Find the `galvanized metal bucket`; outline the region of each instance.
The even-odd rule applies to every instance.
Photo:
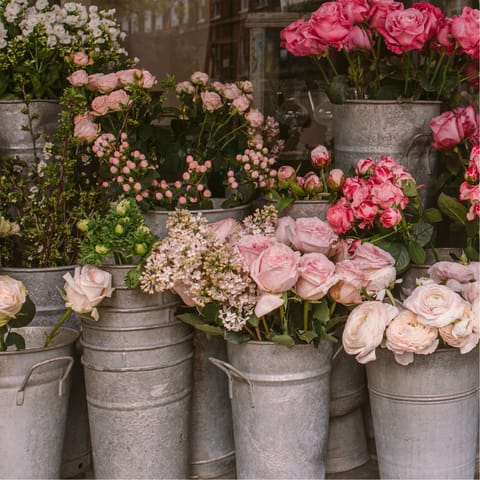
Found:
[[[348,172],[349,168],[362,158],[372,157],[377,160],[383,155],[390,156],[403,165],[407,167],[419,185],[423,183],[426,187],[420,190],[421,199],[426,202],[436,176],[436,164],[437,158],[436,151],[431,147],[432,139],[429,124],[431,119],[440,114],[441,102],[433,101],[420,101],[408,103],[400,103],[395,101],[379,100],[350,100],[342,104],[333,106],[334,138],[334,166]]]
[[[105,299],[99,307],[100,320],[96,322],[83,320],[83,329],[81,341],[83,348],[82,362],[84,366],[93,455],[95,478],[148,478],[163,479],[186,478],[190,475],[190,440],[193,363],[193,335],[191,327],[175,319],[175,310],[179,299],[171,294],[151,295],[123,286],[124,275],[134,266],[107,266],[103,269],[112,273],[115,290],[111,298]]]
[[[316,217],[320,218],[321,220],[325,220],[328,208],[329,208],[330,204],[327,200],[298,200],[293,202],[278,213],[280,217],[289,216],[293,218]],[[276,204],[275,200],[267,199],[262,199],[261,201],[263,205]]]
[[[226,199],[218,198],[212,198],[214,208],[205,210],[198,210],[194,211],[195,214],[200,213],[206,217],[210,223],[222,220],[230,217],[240,221],[250,214],[253,206],[249,204],[225,209],[221,208],[221,204]],[[151,231],[161,239],[165,237],[168,232],[166,226],[166,224],[170,211],[163,210],[148,210],[144,215],[145,224],[149,227]]]
[[[413,363],[406,366],[396,363],[391,352],[383,349],[377,349],[377,359],[366,365],[368,383],[376,442],[380,479],[474,479],[476,453],[478,449],[479,403],[479,346],[467,354],[462,354],[456,348],[440,349],[429,355],[416,355]]]
[[[28,105],[28,109],[29,113],[26,112],[27,106],[23,101],[17,100],[0,100],[0,157],[17,157],[27,162],[32,162],[36,157],[43,158],[43,148],[46,142],[55,132],[58,126],[59,114],[62,108],[58,101],[54,100],[31,100]],[[32,128],[32,132],[24,129],[31,124]],[[32,139],[32,133],[39,138]]]
[[[328,431],[332,343],[322,342],[318,349],[310,345],[298,345],[291,348],[268,342],[251,341],[240,345],[228,344],[227,349],[229,362],[211,358],[213,363],[227,374],[229,380],[236,454],[236,474],[239,479],[261,478],[265,479],[324,478]]]
[[[83,372],[83,368],[80,362],[81,350],[79,342],[77,341],[73,355],[75,360],[72,372],[72,384],[63,449],[63,457],[61,471],[62,478],[71,478],[87,472],[91,464],[91,449],[87,407]],[[65,301],[61,296],[58,289],[62,289],[65,283],[63,276],[69,272],[73,274],[74,266],[61,266],[63,267],[40,268],[0,268],[0,274],[8,275],[20,281],[26,286],[29,295],[36,307],[36,314],[30,326],[54,326],[66,310]],[[79,316],[74,313],[65,321],[64,326],[80,331],[81,323]]]
[[[26,350],[22,351],[13,350],[0,353],[0,424],[4,435],[2,443],[2,454],[0,458],[0,478],[32,478],[47,479],[59,478],[62,458],[62,450],[70,391],[74,344],[80,334],[74,330],[62,327],[49,347],[44,348],[45,335],[51,329],[43,327],[25,327],[17,330],[26,340]]]
[[[221,337],[212,335],[209,339],[205,333],[196,330],[194,340],[195,351],[194,356],[194,368],[191,439],[192,443],[191,466],[191,477],[202,479],[231,476],[235,468],[235,453],[231,410],[231,406],[228,394],[228,382],[226,376],[208,361],[209,357],[214,357],[223,361],[227,360],[227,354],[226,341]]]

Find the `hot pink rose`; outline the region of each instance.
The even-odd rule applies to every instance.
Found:
[[[368,19],[370,7],[367,0],[336,0],[343,6],[342,10],[344,15],[352,24],[361,23]]]
[[[397,207],[403,209],[405,208],[408,202],[408,199],[401,188],[392,183],[388,182],[381,185],[376,185],[372,187],[371,192],[372,201],[379,205],[382,209],[386,209],[392,207]]]
[[[350,32],[347,38],[345,46],[346,50],[349,51],[360,49],[370,51],[373,43],[372,39],[369,32],[367,32],[362,28],[358,26],[354,26]]]
[[[222,107],[223,103],[222,98],[216,92],[204,91],[200,93],[201,95],[202,102],[205,109],[210,112],[217,110]]]
[[[298,262],[300,257],[300,253],[294,251],[286,245],[279,243],[275,243],[261,253],[251,265],[250,274],[253,279],[261,291],[271,293],[281,293],[290,290],[296,283],[298,279]]]
[[[480,37],[478,33],[480,30],[480,11],[467,6],[464,7],[461,15],[454,15],[452,19],[452,26],[451,28],[453,37],[457,39],[463,50],[472,58],[479,59],[479,45]]]
[[[245,114],[245,118],[249,125],[254,128],[258,128],[262,126],[264,121],[264,116],[259,110],[251,108],[249,112]]]
[[[427,40],[429,32],[427,22],[429,18],[421,11],[413,8],[409,8],[404,10],[399,10],[388,13],[385,19],[385,25],[378,29],[385,41],[387,48],[391,51],[397,54],[401,54],[404,52],[414,50],[421,50],[424,46]]]
[[[440,20],[444,18],[444,15],[440,8],[436,7],[432,4],[427,2],[417,2],[412,5],[412,8],[416,9],[422,12],[426,18],[425,29],[427,36],[427,40],[428,40],[434,37],[437,31],[439,24]]]
[[[434,141],[431,146],[440,151],[446,151],[452,149],[464,139],[463,130],[457,121],[457,115],[452,111],[447,111],[431,119],[429,126],[432,132]]]
[[[341,198],[336,204],[332,205],[328,208],[326,218],[328,222],[332,227],[334,231],[338,236],[345,233],[353,227],[354,223],[354,217],[353,210],[346,204],[345,199]]]
[[[100,127],[95,123],[87,119],[84,119],[75,124],[74,131],[74,136],[88,143],[93,142],[97,137],[99,133]]]
[[[329,293],[332,299],[338,303],[346,305],[362,303],[361,290],[365,285],[367,281],[366,274],[362,271],[360,267],[350,260],[345,260],[336,264],[335,272],[339,280],[330,288]]]
[[[294,248],[304,253],[310,253],[314,252],[321,253],[328,255],[332,254],[335,248],[338,237],[328,223],[316,217],[307,217],[305,218],[298,218],[292,226],[290,240]]]
[[[325,167],[331,163],[331,157],[330,153],[327,148],[323,145],[317,145],[311,152],[310,156],[312,165],[318,168]]]
[[[74,65],[81,66],[85,66],[93,64],[93,60],[84,52],[81,51],[73,53],[72,58]]]
[[[398,209],[394,208],[387,208],[381,212],[379,219],[381,224],[386,228],[391,228],[398,224],[402,221],[402,217],[401,213]]]
[[[328,48],[328,45],[322,42],[312,30],[310,22],[306,22],[302,19],[299,19],[283,29],[280,33],[280,38],[282,39],[281,46],[286,49],[295,56],[299,56],[316,55],[320,54]]]
[[[337,277],[335,273],[335,264],[329,260],[326,256],[320,253],[309,253],[301,256],[298,266],[300,276],[296,284],[295,289],[298,296],[305,300],[318,300],[322,298],[327,294],[329,289],[338,281]]]
[[[386,17],[390,12],[404,9],[403,3],[392,0],[381,0],[372,2],[371,8],[369,14],[369,24],[371,28],[378,30],[378,31],[384,27]]]
[[[455,107],[453,110],[457,117],[457,123],[459,126],[459,131],[463,131],[463,138],[467,138],[474,134],[478,126],[478,120],[475,107],[471,104],[463,107]]]
[[[261,235],[244,235],[234,244],[240,253],[243,259],[243,264],[248,270],[252,264],[262,252],[272,246],[275,242],[274,238]]]
[[[87,72],[83,70],[77,70],[71,74],[67,79],[72,86],[77,87],[85,86],[87,85],[89,80]]]
[[[344,172],[340,169],[333,169],[331,170],[330,170],[327,176],[327,184],[328,188],[332,191],[341,191],[339,190],[343,187],[345,180],[345,176]]]
[[[122,89],[120,89],[111,92],[108,96],[107,99],[108,106],[111,111],[120,111],[127,106],[130,102],[130,98],[126,91]]]
[[[324,2],[317,10],[312,13],[310,20],[310,26],[313,31],[321,42],[339,50],[343,47],[347,39],[349,33],[353,25],[344,15],[342,5],[336,2]]]
[[[435,38],[435,44],[443,48],[447,56],[450,56],[454,50],[455,46],[455,42],[451,34],[452,19],[447,17],[443,17],[439,22]]]

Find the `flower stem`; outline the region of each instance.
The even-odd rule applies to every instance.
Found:
[[[304,300],[303,303],[303,323],[304,331],[305,333],[308,329],[309,309],[310,303],[308,300]]]
[[[44,347],[48,347],[51,342],[55,336],[56,336],[58,331],[65,321],[70,315],[73,311],[70,307],[64,313],[52,330],[46,337],[44,345]]]
[[[384,291],[386,291],[386,294],[390,301],[393,306],[396,306],[396,302],[390,290],[388,288]]]
[[[266,321],[265,316],[262,316],[261,319],[266,333],[267,339],[270,335],[270,330]]]

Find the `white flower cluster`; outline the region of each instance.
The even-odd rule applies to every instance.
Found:
[[[246,217],[242,222],[242,236],[249,235],[255,235],[274,236],[277,227],[278,219],[278,213],[274,205],[268,205],[260,209],[256,209],[254,213]]]

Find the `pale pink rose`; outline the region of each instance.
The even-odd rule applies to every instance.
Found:
[[[119,83],[123,86],[136,83],[140,79],[142,75],[142,71],[140,69],[132,68],[134,69],[121,70],[116,72],[116,74],[118,78]]]
[[[191,95],[195,92],[195,88],[190,81],[184,81],[179,83],[176,86],[176,92],[177,94],[186,93]]]
[[[87,119],[84,119],[75,124],[74,131],[74,136],[88,143],[92,142],[96,139],[98,135],[100,130],[100,126],[93,122]]]
[[[118,78],[115,73],[111,73],[107,74],[94,74],[89,76],[88,88],[93,91],[98,91],[101,93],[108,93],[115,89],[119,86]]]
[[[385,347],[393,352],[395,359],[399,364],[408,365],[414,361],[414,354],[429,354],[434,352],[437,348],[439,343],[438,336],[438,329],[435,327],[431,327],[418,322],[416,314],[408,310],[404,310],[389,323],[386,329],[386,336]]]
[[[109,110],[114,111],[122,111],[125,107],[129,105],[130,101],[130,98],[126,91],[121,89],[110,92],[107,97],[107,102]]]
[[[271,294],[266,293],[261,295],[257,300],[254,311],[255,315],[259,318],[278,309],[285,303],[283,298],[281,295]]]
[[[295,219],[289,216],[286,216],[278,218],[277,225],[275,233],[275,237],[277,241],[287,245],[291,246],[291,239],[292,233],[295,223]]]
[[[172,289],[173,293],[177,294],[181,299],[184,304],[190,307],[196,306],[196,303],[191,293],[189,286],[182,281],[176,281]]]
[[[475,281],[462,284],[462,288],[460,293],[465,300],[472,304],[480,298],[480,281]]]
[[[371,50],[373,43],[370,33],[365,31],[362,27],[354,26],[350,32],[347,38],[345,46],[346,50],[350,51],[359,49],[369,51]]]
[[[342,343],[346,353],[356,356],[356,360],[360,363],[364,364],[376,359],[375,351],[377,347],[381,345],[386,327],[390,322],[398,313],[398,309],[388,304],[374,301],[368,301],[354,308],[347,318],[342,336]]]
[[[396,270],[394,266],[387,266],[377,269],[372,269],[367,271],[367,281],[364,287],[369,295],[373,297],[377,300],[383,300],[385,296],[387,288],[392,288],[396,278]]]
[[[310,156],[312,165],[315,167],[320,168],[327,166],[331,163],[331,157],[330,153],[327,148],[323,145],[317,145],[311,152]]]
[[[0,275],[0,327],[2,327],[12,319],[16,317],[21,310],[27,298],[27,291],[25,286],[22,282],[7,275]]]
[[[298,296],[305,300],[318,300],[322,298],[327,294],[329,289],[336,283],[338,279],[335,273],[335,264],[329,260],[326,256],[320,253],[308,253],[301,257],[298,265],[299,273],[299,278],[295,286],[295,290]]]
[[[225,98],[231,101],[235,100],[236,99],[242,95],[243,93],[237,85],[233,83],[226,83],[223,89],[222,94]]]
[[[237,110],[239,114],[242,114],[247,111],[250,106],[250,102],[248,98],[244,95],[240,95],[239,97],[235,99],[232,103],[232,107],[233,107]]]
[[[213,230],[217,239],[221,242],[228,241],[231,236],[238,228],[240,224],[236,219],[232,218],[227,218],[215,222],[209,223],[209,227]]]
[[[218,93],[208,91],[204,91],[200,93],[203,105],[203,106],[207,111],[212,112],[222,107],[223,103],[222,99]]]
[[[327,221],[332,227],[332,228],[337,235],[340,235],[345,233],[353,227],[354,223],[354,215],[353,211],[346,203],[345,199],[341,198],[336,204],[332,205],[328,208],[326,217]]]
[[[473,261],[469,263],[471,271],[472,271],[474,278],[476,281],[480,280],[480,262],[478,261]]]
[[[389,182],[387,182],[380,185],[374,185],[371,189],[371,195],[372,201],[378,205],[383,209],[394,207],[400,208],[404,209],[408,200],[401,188]]]
[[[379,1],[371,2],[371,8],[369,14],[369,24],[371,28],[378,30],[384,27],[387,14],[393,11],[399,10],[403,10],[404,6],[402,2],[398,2],[393,0],[381,0]]]
[[[355,250],[352,256],[352,260],[363,269],[375,269],[387,266],[392,266],[395,264],[395,260],[390,253],[371,243],[367,242],[357,245]]]
[[[197,71],[192,74],[190,79],[193,84],[195,84],[206,85],[209,79],[209,77],[207,73]]]
[[[76,71],[71,74],[71,75],[67,77],[67,79],[72,86],[77,87],[87,86],[89,80],[87,72],[83,70],[76,70]]]
[[[92,59],[84,52],[80,51],[72,54],[72,60],[75,65],[80,66],[85,66],[93,64],[93,59]]]
[[[367,0],[336,0],[341,4],[343,8],[342,10],[344,15],[352,24],[361,23],[368,19],[370,7]]]
[[[235,245],[242,257],[244,266],[249,270],[252,264],[262,252],[272,246],[275,242],[274,238],[261,235],[243,235],[239,240],[235,242]]]
[[[452,261],[438,261],[428,268],[428,274],[435,282],[440,283],[446,282],[448,280],[455,280],[460,283],[466,283],[474,280],[474,273],[471,266]]]
[[[259,110],[251,108],[250,111],[245,114],[245,119],[251,127],[256,128],[258,128],[262,126],[264,121],[264,116]]]
[[[338,279],[337,283],[330,288],[329,293],[332,299],[338,303],[346,305],[362,303],[361,290],[365,285],[367,281],[367,276],[358,265],[347,259],[336,264],[335,275],[336,273]]]
[[[474,325],[478,322],[470,305],[468,304],[464,304],[464,314],[462,318],[439,329],[440,335],[446,344],[459,349],[462,354],[468,353],[470,351],[478,344],[480,336],[478,329],[474,329]]]
[[[152,73],[147,70],[142,70],[142,76],[139,83],[141,85],[145,88],[148,89],[152,88],[157,82],[157,80],[155,76],[151,74]]]
[[[286,245],[279,243],[275,243],[267,249],[263,251],[251,265],[250,274],[253,279],[261,291],[271,293],[283,293],[293,288],[298,278],[298,261],[300,257],[300,253],[294,251]]]
[[[402,220],[402,216],[400,211],[396,208],[387,208],[381,212],[379,219],[381,224],[386,228],[391,228],[399,224]]]
[[[290,232],[290,240],[294,248],[304,253],[311,253],[313,252],[322,253],[328,256],[334,252],[338,238],[330,225],[317,217],[308,217],[304,218],[297,218]]]
[[[328,188],[332,191],[340,191],[345,181],[345,176],[344,172],[340,169],[333,169],[331,170],[330,170],[327,176],[327,184]]]
[[[340,262],[347,259],[350,259],[354,253],[356,249],[361,243],[361,241],[356,239],[350,238],[340,238],[337,245],[334,257],[335,262]]]
[[[93,111],[96,115],[102,116],[108,113],[109,109],[108,95],[102,95],[96,97],[92,100],[91,107]]]
[[[367,158],[358,160],[356,164],[355,165],[355,172],[358,176],[362,176],[371,175],[375,170],[376,165],[375,164],[374,160],[370,157]]]
[[[479,46],[480,16],[480,11],[467,6],[463,8],[461,15],[454,15],[452,19],[452,35],[459,43],[464,51],[471,57],[477,59],[479,58]]]
[[[310,23],[310,27],[320,40],[323,43],[333,47],[339,50],[343,47],[350,31],[353,25],[344,15],[342,5],[336,2],[325,2],[316,10],[311,14]]]
[[[410,295],[403,302],[405,307],[417,314],[418,321],[426,325],[434,327],[442,327],[462,317],[464,310],[464,301],[461,296],[456,293],[446,286],[435,284],[417,286]]]
[[[75,115],[73,121],[74,121],[74,125],[76,125],[81,122],[86,121],[92,121],[95,119],[95,115],[91,112],[85,112],[87,113]]]
[[[429,17],[419,10],[413,8],[409,8],[404,10],[399,10],[388,13],[386,17],[384,26],[378,28],[385,41],[387,48],[391,51],[397,54],[413,50],[421,50],[424,46],[427,40],[429,33],[427,23]]]

